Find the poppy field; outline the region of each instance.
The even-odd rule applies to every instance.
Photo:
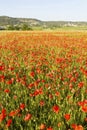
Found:
[[[44,32],[37,31],[39,32],[31,31],[8,32],[2,31],[4,32],[0,32],[0,130],[87,130],[87,32],[67,31],[55,32]]]

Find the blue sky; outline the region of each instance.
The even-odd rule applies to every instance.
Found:
[[[55,20],[55,21],[59,20],[63,20],[68,21],[68,20],[73,21],[87,21],[87,0],[0,0],[0,16],[3,15],[5,15],[13,17],[20,17],[35,18],[46,21],[47,20]]]

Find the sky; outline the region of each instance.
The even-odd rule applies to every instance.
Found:
[[[45,21],[87,21],[87,0],[0,0],[0,16],[4,16],[3,15],[12,17],[33,18],[34,18]]]

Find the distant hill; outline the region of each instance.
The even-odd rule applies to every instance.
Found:
[[[17,26],[22,26],[20,25],[26,24],[31,27],[39,27],[46,28],[50,28],[53,29],[51,28],[62,27],[66,27],[67,26],[68,27],[87,26],[87,22],[79,22],[65,21],[42,21],[37,19],[31,18],[15,18],[7,16],[0,16],[0,28],[4,28],[3,27],[5,28],[10,25]]]
[[[0,26],[11,25],[17,25],[25,23],[32,25],[40,25],[41,23],[41,21],[36,19],[28,18],[16,18],[5,16],[0,16]]]

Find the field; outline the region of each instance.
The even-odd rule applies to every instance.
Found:
[[[87,32],[77,31],[69,31],[47,32],[34,31],[28,32],[29,31],[19,32],[5,32],[1,31],[0,34],[0,130],[87,130]]]

